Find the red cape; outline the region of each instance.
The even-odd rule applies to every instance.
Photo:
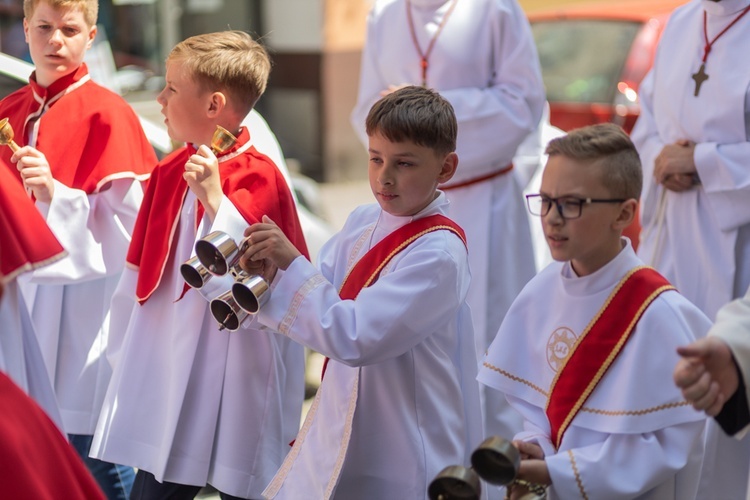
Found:
[[[137,178],[144,181],[157,161],[155,153],[144,134],[137,116],[132,109],[121,97],[90,80],[85,63],[76,72],[58,79],[46,89],[38,85],[33,73],[28,85],[6,97],[0,104],[0,118],[8,118],[14,132],[14,140],[21,146],[28,144],[29,137],[26,128],[27,118],[37,115],[44,105],[48,107],[37,123],[38,129],[36,148],[46,156],[55,179],[69,187],[83,190],[90,194],[98,191],[110,180],[121,178]],[[7,164],[20,182],[20,176],[9,160],[12,155],[11,149],[3,146],[0,150],[0,162]]]
[[[4,374],[0,372],[0,426],[0,489],[2,497],[17,499],[27,498],[41,499],[64,498],[87,500],[105,498],[98,486],[75,451],[42,409]]]
[[[0,283],[7,283],[23,272],[51,263],[65,256],[66,252],[51,231],[24,189],[5,168],[0,168]]]
[[[177,228],[183,203],[189,188],[183,177],[185,163],[196,150],[190,145],[171,154],[160,163],[153,172],[136,221],[126,261],[139,270],[136,292],[139,303],[144,303],[158,287],[164,271]],[[238,141],[232,148],[220,156],[220,172],[223,191],[250,225],[261,221],[263,215],[267,215],[277,223],[285,234],[301,253],[308,257],[308,253],[292,195],[282,175],[271,160],[251,146],[238,154],[239,149],[245,148],[250,139],[247,129],[243,128],[238,136]]]

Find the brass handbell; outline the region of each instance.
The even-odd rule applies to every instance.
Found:
[[[14,132],[9,122],[8,118],[3,118],[0,122],[0,145],[6,145],[10,147],[13,152],[18,151],[19,147],[17,143],[13,140],[14,138]]]
[[[429,485],[428,493],[431,500],[479,500],[481,493],[481,485],[480,478],[493,485],[502,486],[510,484],[516,477],[520,464],[520,454],[516,447],[509,441],[498,436],[491,436],[483,441],[474,451],[471,456],[472,467],[468,468],[458,465],[451,465],[442,470]]]
[[[215,155],[218,155],[228,150],[237,142],[237,138],[229,131],[219,125],[218,124],[213,135],[210,146]]]

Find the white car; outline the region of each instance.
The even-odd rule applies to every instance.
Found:
[[[253,110],[243,122],[250,130],[254,147],[274,161],[286,179],[297,202],[297,210],[312,262],[314,262],[320,248],[335,232],[315,207],[320,206],[316,199],[317,187],[315,181],[299,174],[290,174],[277,139],[260,114]],[[34,68],[31,64],[0,52],[0,99],[26,84]],[[144,132],[160,158],[171,152],[174,146],[163,123],[158,123],[139,115]]]

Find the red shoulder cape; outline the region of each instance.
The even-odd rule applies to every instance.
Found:
[[[37,404],[9,379],[4,373],[0,372],[0,405],[3,409],[0,415],[0,485],[3,498],[66,498],[86,500],[92,499],[103,500],[105,497],[79,457],[55,425]]]
[[[69,187],[83,190],[90,194],[99,191],[108,181],[120,178],[134,178],[145,180],[157,161],[155,153],[144,134],[137,116],[132,109],[121,97],[90,80],[85,63],[75,72],[59,79],[47,88],[40,87],[33,73],[28,85],[8,96],[0,102],[0,118],[7,117],[13,129],[15,141],[21,146],[28,144],[29,138],[26,128],[27,120],[38,115],[45,108],[44,115],[37,121],[38,133],[35,147],[46,156],[55,179]],[[0,162],[7,164],[20,182],[20,176],[9,160],[12,154],[9,148],[3,146],[0,150]]]
[[[20,184],[16,181],[8,170],[0,167],[0,283],[7,283],[23,272],[51,263],[65,256],[66,252],[51,231],[34,204]]]
[[[191,146],[187,146],[166,157],[153,172],[136,221],[126,261],[139,270],[136,291],[138,301],[143,304],[159,286],[175,236],[183,203],[189,187],[183,178],[185,163],[196,150]],[[247,129],[243,128],[234,147],[219,157],[223,192],[235,206],[249,224],[261,221],[263,215],[267,215],[276,222],[294,245],[308,258],[308,253],[292,195],[283,177],[271,160],[248,144],[250,137]]]

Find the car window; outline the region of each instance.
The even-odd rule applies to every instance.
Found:
[[[10,76],[0,71],[0,99],[19,89],[25,85],[25,82],[18,80],[15,76]]]
[[[607,20],[567,20],[539,21],[532,23],[532,29],[539,54],[548,101],[555,102],[612,103],[620,76],[634,39],[641,26],[638,22]]]

